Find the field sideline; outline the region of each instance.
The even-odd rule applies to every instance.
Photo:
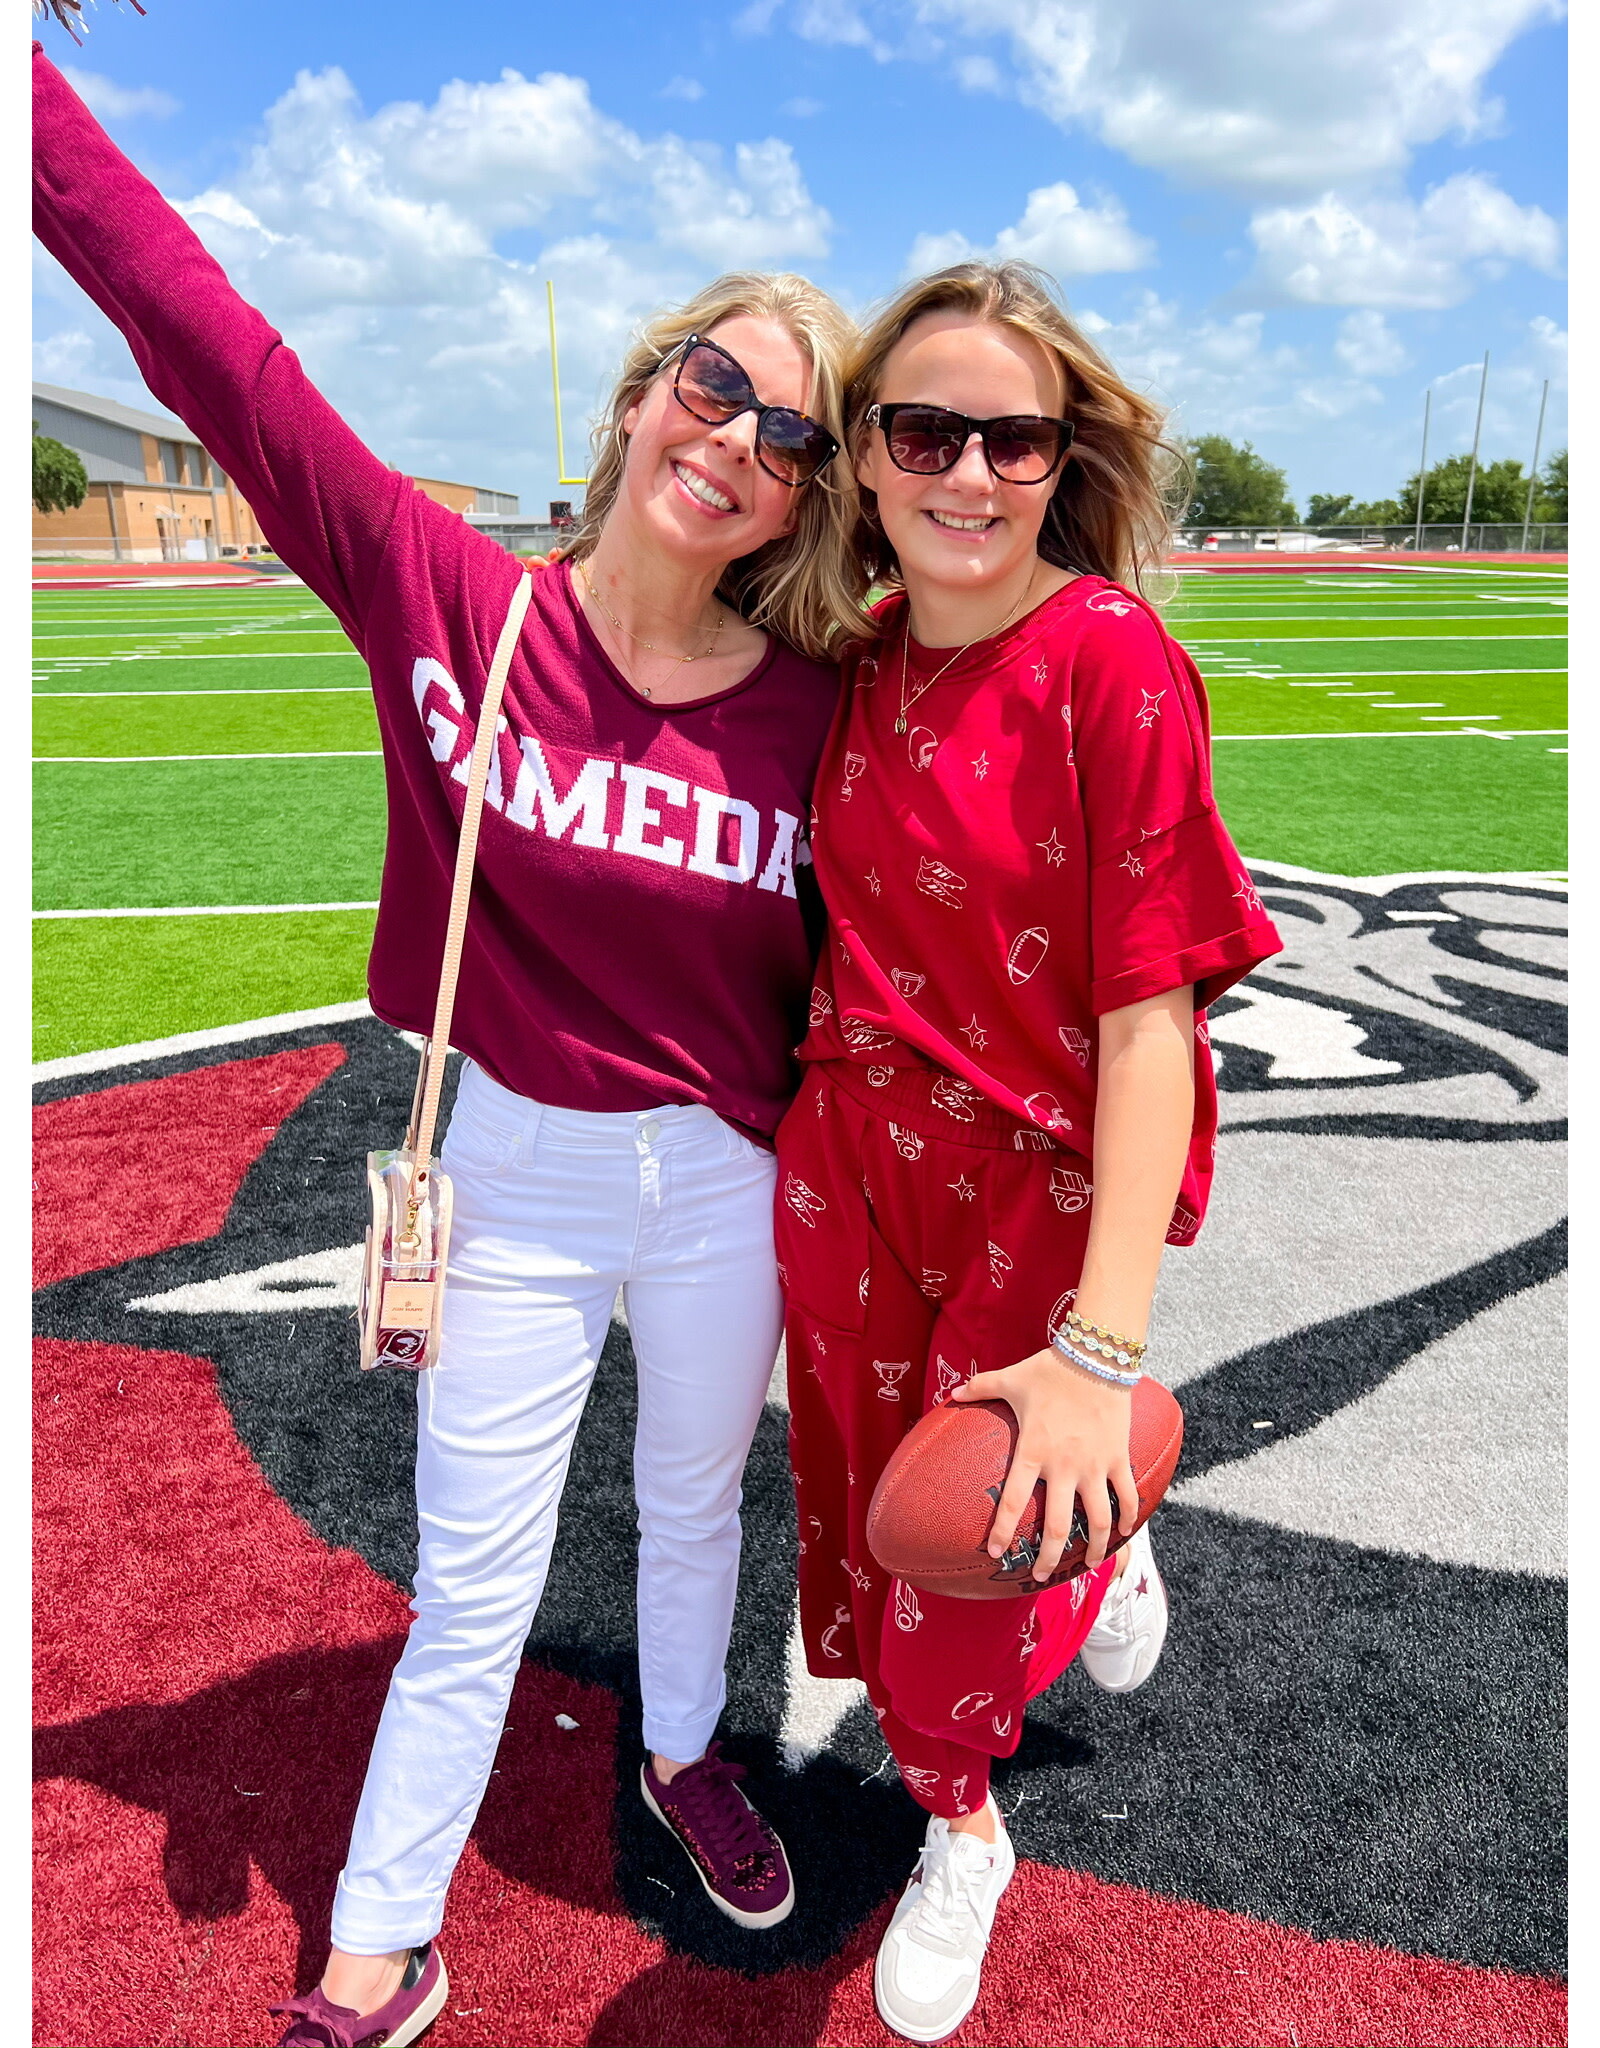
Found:
[[[266,584],[215,588],[41,589],[35,599],[36,1058],[47,1059],[360,998],[382,856],[385,808],[376,726],[360,661],[330,613],[303,587]],[[1187,565],[1166,616],[1203,671],[1212,700],[1218,800],[1246,857],[1350,876],[1438,871],[1559,873],[1565,867],[1566,569],[1464,565],[1446,570],[1218,571]]]

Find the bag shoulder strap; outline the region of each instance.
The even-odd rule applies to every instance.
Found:
[[[531,599],[533,580],[531,572],[519,576],[494,652],[485,687],[467,779],[435,1012],[431,1032],[423,1051],[407,1144],[413,1160],[413,1196],[418,1192],[430,1164],[463,947],[487,777],[499,723],[499,714],[509,667]]]

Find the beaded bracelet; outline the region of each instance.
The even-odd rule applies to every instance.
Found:
[[[1068,1308],[1062,1318],[1062,1325],[1080,1345],[1092,1353],[1097,1353],[1123,1367],[1139,1366],[1148,1350],[1146,1341],[1123,1337],[1108,1329],[1091,1323],[1073,1308]]]
[[[1083,1354],[1068,1343],[1060,1331],[1052,1332],[1050,1346],[1062,1357],[1101,1381],[1127,1389],[1135,1387],[1144,1376],[1142,1369],[1125,1372]]]

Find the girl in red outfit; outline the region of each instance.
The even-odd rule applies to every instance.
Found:
[[[1029,266],[964,264],[907,287],[864,336],[847,402],[865,519],[857,539],[877,580],[901,586],[876,612],[878,634],[846,659],[846,695],[817,776],[812,846],[830,920],[804,1049],[811,1073],[779,1131],[778,1250],[785,1276],[804,1635],[813,1672],[863,1678],[908,1790],[931,1815],[924,1852],[878,1954],[878,2010],[907,2039],[943,2040],[973,2006],[993,1915],[1015,1861],[988,1787],[990,1758],[1016,1750],[1025,1706],[1080,1650],[1098,1683],[1125,1691],[1149,1674],[1164,1635],[1165,1597],[1144,1535],[1109,1560],[1113,1491],[1124,1534],[1136,1510],[1128,1456],[1130,1394],[1079,1341],[1080,1364],[1051,1342],[1068,1311],[1142,1341],[1164,1242],[1191,1242],[1204,1212],[1217,1116],[1203,1008],[1280,944],[1211,798],[1205,695],[1194,667],[1136,591],[1167,541],[1159,415],[1088,346]],[[1081,1500],[1091,1568],[1035,1600],[976,1602],[918,1593],[882,1572],[865,1541],[865,1516],[879,1472],[908,1427],[941,1400],[1010,1400],[1021,1430],[989,1545],[1000,1556],[1038,1479],[1048,1506],[1035,1578],[1053,1574]]]

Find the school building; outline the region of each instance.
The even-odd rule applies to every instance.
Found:
[[[188,428],[174,418],[71,389],[35,382],[32,387],[32,417],[37,430],[76,452],[85,464],[89,487],[80,507],[47,514],[33,512],[33,557],[53,556],[120,561],[205,560],[270,552],[249,505]],[[519,513],[519,499],[513,494],[434,479],[415,478],[420,489],[476,524],[504,520]]]

